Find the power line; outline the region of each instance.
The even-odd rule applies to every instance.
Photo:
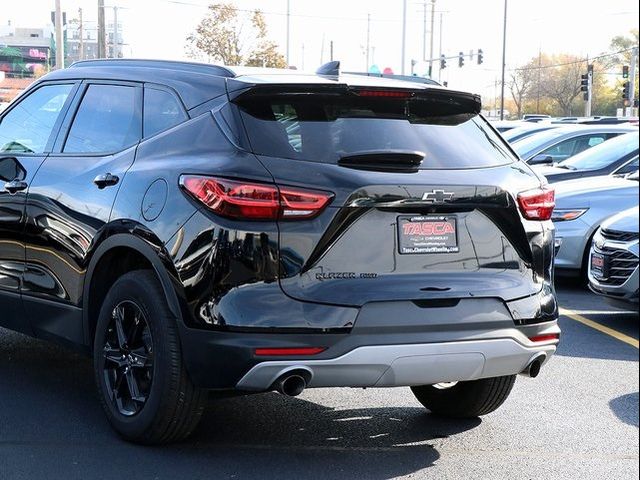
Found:
[[[615,52],[609,53],[604,53],[597,56],[591,57],[586,57],[582,59],[573,61],[555,64],[549,65],[544,65],[533,67],[523,67],[519,68],[509,69],[509,71],[526,71],[537,70],[562,66],[584,63],[591,61],[597,60],[603,58],[614,56],[627,52],[632,51],[634,47],[631,47],[626,49]]]
[[[291,17],[307,18],[314,19],[339,20],[346,20],[367,22],[367,16],[357,17],[347,17],[329,16],[305,14],[300,14],[290,13]],[[254,13],[256,10],[260,10],[262,14],[266,15],[287,16],[287,12],[280,12],[266,11],[258,9],[244,9],[236,7],[231,7],[231,9],[237,12],[248,13]],[[180,0],[159,0],[167,3],[197,7],[204,9],[208,9],[207,5]],[[380,22],[384,22],[401,23],[403,19],[397,18],[371,18],[371,21]]]

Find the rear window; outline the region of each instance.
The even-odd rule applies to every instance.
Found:
[[[517,161],[504,142],[474,109],[470,102],[458,102],[442,93],[438,97],[426,95],[407,98],[396,97],[361,96],[353,93],[327,94],[305,92],[296,94],[253,95],[236,99],[247,134],[250,148],[254,153],[262,155],[334,164],[344,157],[360,153],[405,151],[416,151],[424,154],[421,169],[458,169],[497,166]]]

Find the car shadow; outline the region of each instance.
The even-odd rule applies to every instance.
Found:
[[[610,400],[609,405],[614,414],[622,421],[627,424],[632,426],[639,427],[639,400],[640,402],[639,392],[627,394]]]
[[[102,478],[114,478],[122,472],[142,478],[207,478],[280,478],[287,476],[342,479],[346,477],[383,480],[410,474],[431,466],[441,457],[435,446],[436,441],[473,429],[481,423],[480,419],[455,421],[440,419],[418,406],[374,408],[345,404],[336,410],[301,397],[291,398],[275,393],[218,398],[212,396],[200,426],[193,436],[185,442],[162,447],[142,447],[123,442],[108,426],[95,394],[90,359],[46,343],[0,329],[0,464],[5,472],[20,472],[6,478],[47,478],[53,471],[58,478],[85,478],[95,471],[103,472]],[[109,472],[104,472],[105,459],[109,459]],[[347,393],[345,400],[355,398]]]

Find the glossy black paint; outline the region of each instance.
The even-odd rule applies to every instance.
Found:
[[[257,360],[252,352],[256,346],[339,345],[343,352],[362,342],[389,342],[391,336],[351,335],[361,313],[378,302],[397,303],[399,312],[435,301],[463,302],[478,298],[495,300],[517,325],[538,324],[558,317],[553,287],[553,228],[551,222],[529,222],[521,219],[515,200],[517,193],[540,186],[541,180],[521,161],[495,168],[472,170],[421,170],[403,173],[367,171],[341,166],[254,155],[239,146],[245,144],[243,128],[230,110],[224,86],[230,81],[233,96],[270,78],[235,79],[204,69],[149,67],[116,62],[112,67],[100,62],[51,73],[39,85],[52,81],[78,82],[50,150],[43,155],[0,156],[0,326],[89,348],[102,295],[108,287],[99,285],[122,258],[156,271],[172,311],[177,316],[188,371],[200,386],[229,389]],[[105,81],[136,86],[142,94],[146,81],[174,91],[191,117],[187,121],[121,151],[98,155],[62,154],[65,136],[87,83]],[[316,218],[299,221],[238,221],[218,217],[180,190],[179,181],[182,174],[208,175],[333,192],[333,202]],[[399,255],[397,248],[397,216],[408,213],[457,215],[460,227],[460,253],[449,255]],[[451,204],[429,204],[422,200],[424,193],[443,188],[455,194]],[[13,194],[4,189],[5,177],[24,178],[29,190]],[[320,273],[346,272],[374,274],[366,278],[325,280]],[[452,338],[433,329],[420,333],[425,342]],[[101,188],[93,180],[108,173],[118,178],[117,183]],[[353,81],[371,84],[382,80],[363,77]],[[431,319],[438,309],[425,308],[425,315]],[[316,79],[314,85],[332,83]]]

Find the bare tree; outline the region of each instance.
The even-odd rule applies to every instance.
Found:
[[[575,56],[563,54],[549,57],[545,60],[550,63],[542,65],[540,90],[543,94],[558,105],[563,115],[567,116],[573,114],[573,103],[580,93],[581,81],[581,75],[586,73],[586,63],[581,61]]]
[[[516,70],[511,73],[508,85],[511,95],[517,110],[517,118],[521,118],[523,111],[524,102],[528,99],[529,95],[535,86],[536,81],[535,72],[526,66],[525,68]]]
[[[260,10],[254,10],[248,22],[245,15],[240,15],[237,9],[230,3],[209,4],[207,13],[197,26],[195,31],[187,37],[187,54],[193,58],[203,58],[221,62],[225,65],[245,65],[275,67],[286,67],[284,56],[278,52],[278,47],[276,43],[268,40],[268,33],[264,16]]]

